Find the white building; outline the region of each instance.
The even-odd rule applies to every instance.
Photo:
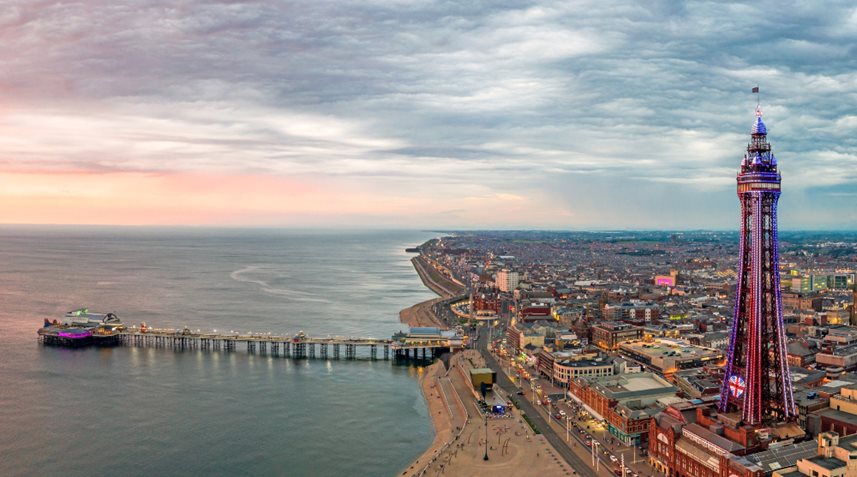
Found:
[[[504,268],[497,272],[495,281],[498,288],[504,292],[509,292],[514,290],[517,288],[520,281],[520,276],[518,272],[509,270]]]

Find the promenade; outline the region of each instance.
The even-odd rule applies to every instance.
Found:
[[[489,472],[499,475],[526,475],[569,476],[578,475],[577,471],[563,461],[552,445],[541,435],[535,435],[518,410],[513,409],[509,417],[487,419],[487,447],[489,459],[484,461],[486,446],[486,422],[476,407],[476,393],[464,375],[472,363],[481,366],[486,363],[476,350],[467,350],[453,356],[450,361],[450,368],[442,373],[426,373],[422,384],[438,434],[431,448],[400,475],[407,476],[444,476],[461,477],[485,474]]]
[[[451,280],[426,261],[422,256],[412,258],[412,263],[424,285],[440,296],[439,297],[416,304],[400,311],[400,321],[410,327],[437,327],[443,329],[448,328],[447,324],[433,311],[433,307],[444,300],[463,294],[467,290],[463,286]]]
[[[444,269],[446,274],[442,273],[435,265],[431,263],[421,255],[412,259],[415,268],[424,284],[430,289],[443,298],[449,298],[466,293],[466,287],[460,283],[451,279],[446,275],[450,273]]]
[[[598,473],[591,465],[590,451],[582,445],[571,446],[564,440],[565,436],[561,437],[534,405],[523,396],[516,396],[518,406],[528,417],[542,433],[546,441],[550,443],[565,462],[580,475],[584,477],[606,477],[612,475],[604,466],[600,466]],[[487,364],[491,368],[497,370],[498,383],[505,391],[514,393],[518,388],[502,370],[501,366],[487,350],[488,337],[484,329],[479,340],[479,351]]]

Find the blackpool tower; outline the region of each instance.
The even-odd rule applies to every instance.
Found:
[[[729,350],[720,400],[720,410],[726,413],[740,408],[745,424],[760,425],[767,422],[792,420],[796,415],[791,379],[787,361],[786,339],[783,321],[779,269],[777,221],[777,204],[781,189],[781,178],[777,168],[777,161],[767,140],[767,130],[762,118],[761,110],[757,105],[755,121],[751,131],[751,139],[737,176],[737,191],[741,207],[741,225],[737,289]]]

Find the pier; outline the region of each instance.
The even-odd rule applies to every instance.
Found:
[[[412,328],[409,333],[398,333],[390,339],[344,337],[331,337],[323,338],[307,336],[302,332],[292,336],[267,334],[211,333],[194,332],[186,328],[182,330],[168,329],[158,329],[142,326],[115,330],[110,333],[101,333],[105,338],[98,341],[90,340],[78,342],[68,337],[68,330],[46,327],[39,330],[40,341],[46,345],[69,347],[96,345],[130,346],[182,350],[200,350],[218,352],[242,352],[294,359],[350,360],[365,359],[371,360],[410,359],[431,360],[448,351],[461,348],[464,340],[457,335],[431,328]]]

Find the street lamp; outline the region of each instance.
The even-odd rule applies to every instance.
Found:
[[[532,402],[533,400],[534,406],[536,403],[536,390],[534,381],[530,380],[531,385],[531,389],[533,393]]]
[[[596,472],[600,471],[599,466],[599,459],[597,455],[597,448],[599,444],[598,442],[593,439],[592,442],[592,458],[593,462],[596,467]]]
[[[485,452],[483,460],[486,461],[490,460],[489,459],[488,454],[488,417],[486,413],[485,415]]]
[[[569,439],[569,427],[570,415],[567,415],[566,418],[566,440],[568,443]]]

